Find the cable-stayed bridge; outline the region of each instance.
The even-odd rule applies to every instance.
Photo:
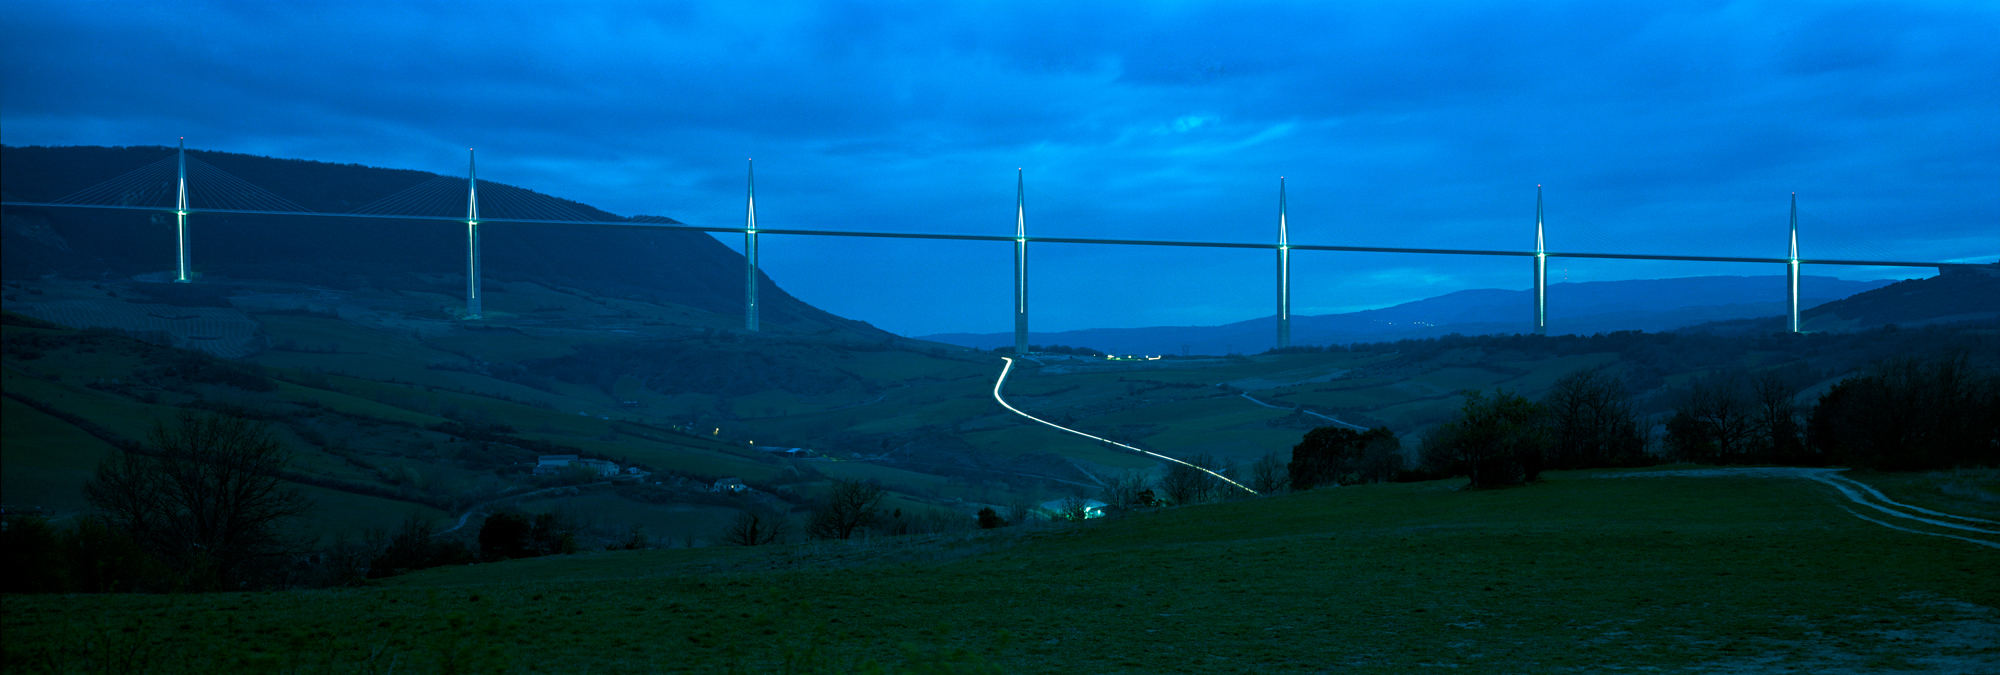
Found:
[[[2,206],[141,210],[174,213],[176,228],[176,282],[191,282],[190,217],[202,214],[244,214],[336,218],[376,218],[463,223],[466,229],[466,319],[479,319],[482,312],[480,226],[507,223],[666,228],[715,233],[741,233],[745,236],[745,329],[759,331],[759,235],[786,235],[1010,242],[1014,248],[1015,340],[1017,353],[1028,351],[1028,243],[1263,249],[1275,251],[1277,346],[1290,346],[1291,251],[1315,251],[1518,257],[1532,258],[1535,333],[1547,333],[1547,266],[1549,258],[1604,259],[1783,264],[1788,272],[1789,330],[1799,331],[1798,280],[1801,265],[1945,267],[1954,263],[1895,260],[1801,258],[1798,246],[1799,214],[1796,195],[1792,197],[1789,248],[1785,256],[1762,257],[1551,251],[1545,245],[1541,188],[1537,188],[1534,249],[1528,250],[1468,249],[1297,244],[1289,241],[1284,180],[1279,181],[1276,240],[1262,243],[1028,236],[1024,172],[1017,171],[1016,231],[1012,235],[761,228],[757,224],[753,167],[746,177],[746,217],[743,226],[695,225],[655,216],[620,217],[529,190],[477,179],[475,156],[469,151],[465,176],[437,176],[371,203],[342,212],[309,209],[189,155],[183,146],[155,162],[64,197],[45,202],[5,201]]]

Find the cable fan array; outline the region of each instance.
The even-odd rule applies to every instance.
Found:
[[[240,179],[190,155],[186,159],[188,208],[201,210],[282,213],[313,213],[300,205]],[[176,209],[179,184],[177,157],[169,157],[51,202],[55,204],[94,206],[137,206]]]

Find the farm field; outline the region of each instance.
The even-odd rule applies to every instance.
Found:
[[[1216,672],[1409,672],[1437,668],[1476,673],[1608,671],[1989,672],[2000,667],[2000,551],[1940,537],[1894,530],[1854,517],[1830,488],[1806,480],[1750,477],[1620,478],[1648,471],[1552,472],[1543,483],[1511,489],[1463,491],[1456,481],[1364,486],[1146,512],[1106,521],[848,543],[606,553],[434,569],[357,589],[187,596],[110,595],[10,597],[3,656],[10,672],[120,668],[140,659],[165,673],[279,668],[302,672],[466,667],[507,672],[700,673],[747,671],[846,672],[875,662],[903,672]]]

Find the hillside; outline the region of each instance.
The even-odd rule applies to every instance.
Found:
[[[1801,329],[1808,331],[1846,331],[1872,329],[1893,324],[1906,327],[2000,319],[2000,262],[1983,265],[1955,265],[1942,268],[1942,274],[1932,278],[1906,280],[1801,311]],[[1784,320],[1781,316],[1718,322],[1691,326],[1685,330],[1725,334],[1751,334],[1784,329]]]
[[[447,222],[368,218],[232,215],[194,215],[189,228],[194,268],[207,280],[273,280],[345,290],[392,288],[463,296],[465,228]],[[482,227],[483,277],[493,281],[524,281],[551,287],[573,287],[598,295],[677,305],[721,315],[742,315],[743,258],[707,234],[683,230],[609,225],[493,224]],[[132,278],[174,268],[175,241],[171,214],[140,211],[8,207],[4,214],[4,278],[17,281],[55,275],[73,279]],[[315,212],[344,213],[437,177],[427,172],[191,150],[187,154]],[[0,148],[0,183],[7,201],[49,202],[129,172],[174,153],[166,147],[8,147]],[[830,326],[875,341],[889,336],[865,324],[836,317],[797,300],[766,278],[761,296],[763,322],[772,329],[816,332]],[[620,222],[626,219],[567,200],[554,200],[585,216]]]
[[[1551,284],[1548,294],[1551,334],[1589,334],[1636,330],[1659,332],[1714,321],[1783,315],[1784,277],[1715,276],[1665,279]],[[1533,332],[1530,317],[1534,301],[1529,291],[1476,288],[1380,309],[1341,314],[1293,316],[1293,345],[1315,345],[1381,342],[1456,334],[1475,335]],[[1081,330],[1030,334],[1031,344],[1086,346],[1115,354],[1207,354],[1258,353],[1275,345],[1273,316],[1223,325]],[[1801,279],[1801,307],[1810,307],[1888,285],[1890,281],[1853,281],[1807,275]],[[931,334],[920,339],[988,349],[1012,345],[1012,334]]]
[[[1544,483],[1516,489],[1462,491],[1442,482],[1362,486],[1156,511],[1087,523],[850,542],[605,553],[441,568],[359,588],[250,594],[9,596],[0,659],[9,672],[125,670],[138,658],[160,673],[237,671],[346,672],[323,664],[402,672],[1153,673],[1406,672],[1513,673],[1639,671],[1686,672],[1992,672],[2000,666],[1995,549],[1938,535],[1968,533],[1898,518],[1902,532],[1870,521],[1829,485],[1782,474],[1624,471],[1551,473]],[[1968,486],[1858,475],[1894,498],[1953,513],[1977,513]]]

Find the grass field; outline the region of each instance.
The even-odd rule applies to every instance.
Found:
[[[1542,484],[1506,490],[1460,491],[1450,482],[1366,486],[1153,512],[1080,525],[859,544],[611,553],[431,570],[360,590],[188,596],[11,597],[5,619],[8,671],[87,670],[142,656],[158,672],[268,669],[295,672],[477,671],[606,673],[775,671],[848,672],[870,660],[911,672],[965,672],[973,662],[1019,673],[1413,672],[1437,666],[1459,672],[1596,672],[1619,669],[1677,672],[1991,672],[2000,667],[2000,551],[1889,529],[1852,517],[1825,486],[1800,480],[1737,477],[1620,479],[1553,473]]]

